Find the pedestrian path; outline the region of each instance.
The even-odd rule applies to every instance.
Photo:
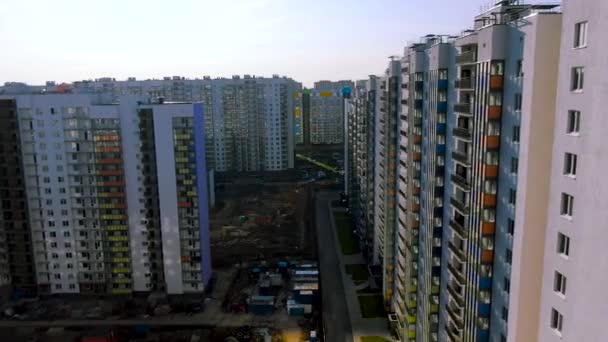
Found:
[[[378,336],[393,342],[389,329],[389,325],[387,317],[377,318],[363,318],[361,314],[358,298],[359,295],[363,296],[371,294],[358,294],[357,291],[365,288],[369,285],[369,281],[362,284],[356,285],[349,274],[346,273],[345,265],[356,264],[367,264],[361,253],[349,255],[343,255],[340,246],[333,213],[335,211],[344,211],[344,208],[334,208],[329,205],[330,219],[333,233],[335,237],[336,246],[340,267],[340,275],[342,276],[347,305],[351,323],[352,330],[353,342],[360,342],[362,336]]]

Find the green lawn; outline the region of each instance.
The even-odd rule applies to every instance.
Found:
[[[349,265],[345,265],[346,273],[350,275],[354,282],[361,281],[367,281],[369,277],[369,272],[366,264],[351,264]]]
[[[352,222],[351,218],[347,217],[343,212],[334,211],[334,215],[336,227],[341,248],[343,255],[350,255],[358,253],[360,251],[357,239],[353,232],[354,226]]]
[[[384,304],[384,300],[382,295],[362,295],[358,297],[362,317],[367,318],[386,317],[387,314],[385,310]]]
[[[391,341],[381,337],[375,336],[363,336],[362,338],[361,336],[360,342],[391,342]]]

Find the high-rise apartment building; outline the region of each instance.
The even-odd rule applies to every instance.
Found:
[[[18,94],[52,92],[64,92],[80,94],[103,94],[109,97],[107,103],[116,103],[123,95],[146,96],[155,99],[160,98],[168,102],[202,102],[206,109],[206,130],[208,163],[212,169],[220,172],[229,171],[278,171],[294,168],[295,129],[295,119],[301,117],[302,110],[301,85],[290,78],[275,76],[267,78],[245,75],[244,77],[220,78],[186,79],[182,77],[166,77],[161,80],[134,80],[118,81],[112,78],[103,78],[92,81],[80,81],[70,85],[49,83],[45,86],[30,86],[12,83],[0,88],[0,94]]]
[[[3,96],[3,118],[7,118],[2,136],[12,137],[13,146],[3,145],[2,158],[13,158],[14,167],[4,162],[11,187],[21,184],[22,189],[9,189],[1,193],[1,200],[19,208],[19,218],[3,220],[3,228],[9,242],[9,253],[20,253],[20,259],[9,258],[11,283],[16,290],[29,289],[24,284],[33,283],[39,294],[81,293],[102,294],[125,294],[136,292],[158,290],[174,294],[203,291],[211,275],[208,223],[208,193],[204,118],[202,104],[174,103],[154,104],[144,97],[123,96],[118,103],[107,104],[103,96],[70,94]],[[28,259],[26,253],[30,247],[34,256]]]
[[[314,83],[314,88],[309,90],[309,106],[306,108],[310,111],[307,116],[309,121],[310,127],[309,131],[310,137],[310,143],[314,145],[344,144],[344,106],[342,89],[347,88],[353,89],[354,85],[352,81],[319,81]]]
[[[428,35],[419,42],[406,47],[401,64],[402,80],[402,109],[399,136],[399,176],[397,180],[398,202],[398,230],[397,239],[395,299],[391,308],[395,315],[390,319],[395,321],[396,328],[401,340],[438,341],[440,301],[440,282],[444,248],[444,210],[447,205],[446,174],[446,144],[450,136],[447,126],[449,104],[453,103],[453,86],[455,74],[453,38],[445,36]]]
[[[381,265],[383,276],[383,292],[386,300],[390,302],[393,296],[395,258],[396,246],[395,242],[396,226],[396,208],[397,198],[396,194],[397,162],[396,158],[398,145],[401,91],[401,70],[400,61],[393,58],[388,65],[385,73],[380,79],[380,106],[374,122],[374,147],[375,153],[374,164],[374,233],[375,239],[374,243],[377,247],[372,256],[372,263]]]
[[[534,54],[526,54],[523,67],[525,94],[523,100],[524,110],[530,110],[538,119],[529,118],[530,124],[522,127],[521,144],[530,144],[530,153],[520,161],[520,182],[518,186],[518,200],[526,204],[517,214],[514,227],[516,239],[512,265],[517,271],[513,278],[511,304],[514,320],[509,323],[508,341],[603,341],[608,333],[605,322],[608,299],[604,290],[605,277],[603,270],[608,263],[604,242],[608,238],[605,227],[607,218],[608,201],[605,196],[607,186],[603,175],[608,158],[603,140],[607,126],[604,113],[605,97],[608,87],[604,79],[608,72],[603,42],[608,26],[604,18],[608,13],[608,4],[603,1],[568,0],[562,3],[563,17],[549,18],[538,17],[533,19],[539,23],[545,21],[551,32],[531,32],[530,38],[541,48]]]
[[[378,249],[374,232],[374,198],[375,134],[374,124],[379,107],[380,87],[377,76],[370,76],[369,79],[357,81],[351,101],[352,102],[351,111],[347,111],[347,134],[348,138],[347,145],[347,159],[349,163],[347,179],[349,204],[354,220],[361,250],[365,258],[371,260]]]
[[[555,211],[566,217],[572,216],[576,194],[569,182],[578,177],[558,177],[565,185],[558,192],[546,176],[548,170],[573,173],[580,164],[579,151],[573,146],[561,146],[563,156],[550,158],[553,141],[553,120],[555,108],[558,56],[561,19],[558,6],[549,4],[536,5],[513,1],[498,1],[475,17],[474,27],[455,37],[428,35],[420,42],[406,47],[401,63],[401,108],[397,130],[387,122],[387,103],[378,111],[375,126],[375,204],[374,239],[380,242],[378,250],[385,274],[384,286],[391,325],[401,341],[536,341],[537,331],[543,329],[554,336],[563,333],[564,311],[572,309],[547,288],[565,288],[566,269],[554,248],[569,251],[572,231],[560,226],[572,222],[557,215],[556,223],[544,224]],[[570,62],[561,62],[560,87],[570,87],[559,97],[562,102],[579,100],[588,88],[587,68],[604,70],[587,52],[591,7],[572,5],[587,11],[563,29],[568,38],[562,37],[562,45],[577,46],[566,50]],[[562,109],[569,121],[555,120],[555,139],[562,138],[567,143],[576,141],[583,111],[593,111],[571,102]],[[549,272],[542,262],[552,255],[559,263]],[[545,236],[545,226],[563,230]],[[399,138],[395,141],[386,138],[394,131]],[[568,135],[559,135],[566,122]],[[390,162],[398,163],[391,176]],[[544,277],[542,297],[540,274],[544,271]],[[532,177],[545,177],[540,181],[532,181]],[[542,200],[551,195],[555,202]],[[396,146],[396,153],[390,153],[391,146]],[[553,302],[541,304],[541,298]],[[549,247],[542,248],[545,238]],[[387,78],[382,83],[386,92]]]

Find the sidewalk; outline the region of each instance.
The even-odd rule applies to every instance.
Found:
[[[366,263],[361,253],[350,255],[343,255],[341,248],[333,214],[334,210],[339,211],[346,211],[342,208],[333,208],[330,201],[329,208],[331,225],[336,244],[336,249],[340,266],[340,275],[342,276],[347,304],[349,314],[351,322],[353,342],[360,342],[361,336],[377,336],[385,338],[390,341],[393,341],[388,326],[388,321],[387,317],[379,318],[363,318],[361,314],[358,299],[357,289],[365,288],[364,284],[356,285],[349,274],[346,274],[345,265],[352,264],[366,264]]]

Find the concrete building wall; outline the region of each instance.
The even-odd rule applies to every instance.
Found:
[[[535,341],[538,333],[540,308],[541,284],[545,246],[546,222],[550,180],[546,173],[551,167],[555,112],[556,90],[557,86],[561,27],[561,14],[539,14],[526,18],[527,25],[522,27],[525,39],[523,59],[523,91],[521,118],[519,165],[517,188],[517,210],[514,222],[513,235],[513,258],[510,282],[509,309],[508,341]]]
[[[608,2],[601,0],[590,1],[568,0],[563,3],[564,17],[563,17],[553,152],[545,245],[540,315],[537,341],[604,341],[608,333],[608,326],[604,323],[608,313],[608,294],[605,289],[608,260],[605,244],[608,239],[608,232],[605,228],[608,217],[608,199],[606,195],[608,188],[604,171],[608,166],[608,151],[605,147],[605,138],[608,125],[606,114],[608,87],[608,60],[606,56],[605,34],[608,30],[608,23],[605,19],[608,14]],[[587,21],[587,41],[585,46],[574,48],[575,24]],[[584,83],[581,91],[572,90],[573,67],[584,67]],[[577,155],[576,174],[569,176],[564,174],[565,152]],[[580,111],[580,128],[578,133],[568,133],[568,111]],[[573,195],[572,215],[562,215],[562,194]],[[570,238],[568,256],[558,251],[558,233]],[[566,279],[565,295],[555,291],[556,272],[560,272]],[[561,332],[551,327],[553,309],[562,315]]]

